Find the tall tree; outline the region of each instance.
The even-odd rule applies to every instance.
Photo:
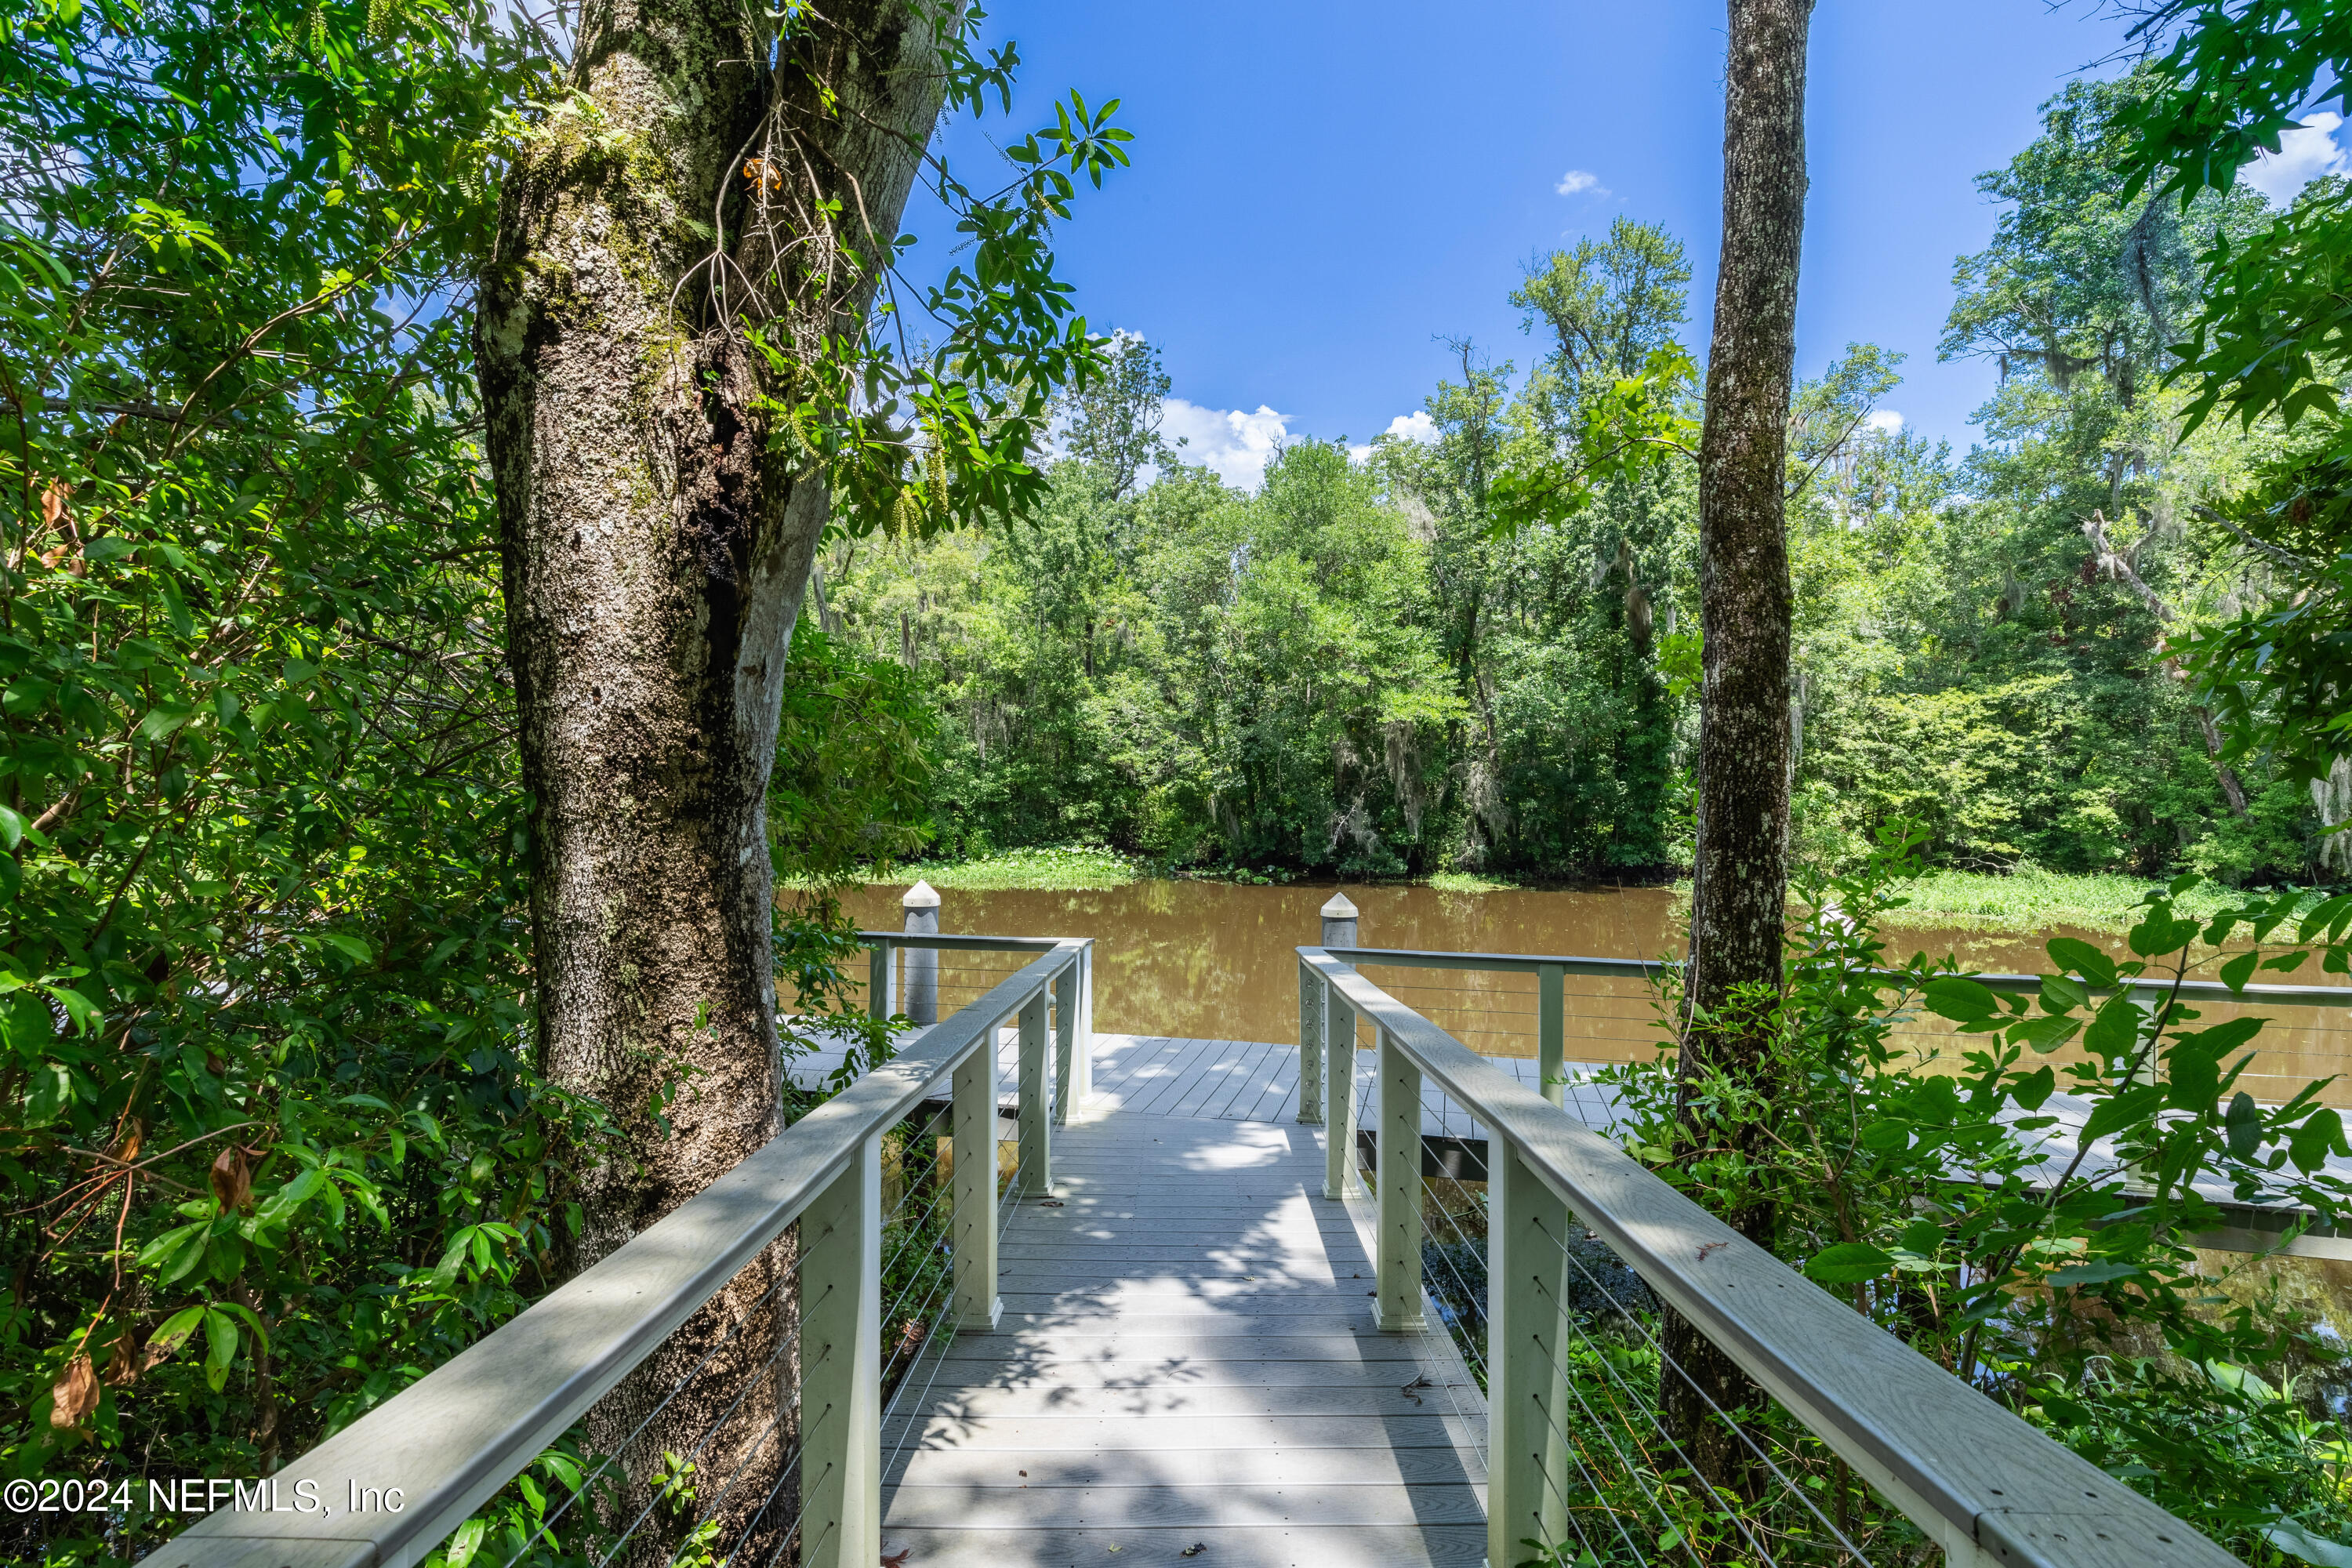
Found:
[[[530,797],[540,1052],[551,1078],[603,1103],[620,1124],[622,1152],[572,1172],[586,1217],[576,1260],[593,1262],[725,1172],[779,1131],[773,888],[766,807],[788,647],[813,558],[838,497],[863,528],[887,515],[929,529],[964,510],[1019,511],[1039,489],[1028,467],[1052,394],[1099,357],[1053,276],[1044,225],[1066,212],[1069,175],[1125,161],[1099,113],[1085,108],[1013,152],[1024,170],[1003,198],[977,200],[938,167],[938,187],[978,237],[980,290],[959,268],[928,301],[948,327],[946,349],[905,370],[868,330],[867,312],[898,248],[898,220],[942,105],[1010,89],[1008,51],[984,61],[969,48],[962,0],[866,0],[774,11],[704,0],[625,0],[590,11],[567,87],[524,138],[504,187],[496,248],[484,277],[477,337],[500,521],[523,783]],[[760,1377],[770,1392],[739,1407],[740,1440],[761,1441],[777,1383],[764,1374],[782,1253],[751,1268],[601,1410],[614,1441],[730,1321],[742,1325],[709,1385]],[[678,1401],[635,1440],[632,1464],[688,1447],[699,1405]],[[735,1462],[726,1436],[706,1456],[720,1468]]]
[[[1106,347],[1107,371],[1065,396],[1060,408],[1066,420],[1064,445],[1068,457],[1093,466],[1098,476],[1098,489],[1106,500],[1118,500],[1131,498],[1142,469],[1167,461],[1171,451],[1160,433],[1171,381],[1161,364],[1160,351],[1141,336],[1123,331],[1115,333]]]
[[[1692,276],[1684,246],[1663,227],[1619,216],[1603,242],[1587,237],[1526,268],[1522,286],[1509,297],[1530,331],[1539,320],[1551,329],[1557,343],[1543,370],[1547,379],[1530,386],[1527,395],[1551,405],[1555,432],[1572,436],[1597,396],[1615,380],[1640,375],[1651,353],[1675,342],[1677,329],[1687,320],[1686,289]]]
[[[1806,175],[1803,121],[1807,38],[1812,0],[1729,0],[1722,240],[1699,462],[1702,720],[1686,1029],[1682,1042],[1680,1117],[1691,1149],[1758,1135],[1755,1125],[1705,1128],[1694,1086],[1715,1073],[1753,1084],[1765,1066],[1772,1002],[1780,994],[1787,874],[1790,748],[1790,665],[1791,601],[1785,526],[1786,450]],[[1729,1479],[1744,1470],[1737,1438],[1706,1408],[1729,1411],[1752,1402],[1752,1385],[1724,1353],[1676,1315],[1667,1322],[1666,1350],[1690,1377],[1665,1380],[1667,1411],[1706,1475]],[[1750,1237],[1768,1237],[1771,1215],[1759,1205],[1736,1203],[1729,1220]]]

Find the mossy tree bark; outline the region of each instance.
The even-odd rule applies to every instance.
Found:
[[[936,40],[961,19],[958,0],[845,0],[766,34],[765,9],[709,0],[619,0],[588,8],[569,95],[530,137],[504,186],[496,252],[482,281],[477,343],[498,500],[524,786],[532,796],[532,911],[541,1063],[552,1080],[602,1102],[620,1127],[622,1147],[563,1173],[586,1212],[572,1265],[593,1263],[702,1188],[779,1131],[778,1045],[766,805],[787,650],[829,503],[823,474],[776,439],[771,410],[793,400],[832,333],[857,332],[944,93]],[[654,1417],[625,1455],[637,1491],[666,1449],[687,1456],[748,1380],[756,1389],[700,1457],[701,1502],[655,1510],[650,1546],[710,1503],[720,1479],[740,1468],[724,1524],[770,1534],[795,1510],[788,1496],[756,1524],[790,1431],[790,1245],[782,1242],[599,1408],[591,1434],[609,1452],[714,1345],[724,1345],[688,1391]],[[782,350],[789,371],[761,353],[753,331]]]
[[[1718,1072],[1769,1100],[1770,1001],[1780,994],[1786,895],[1790,756],[1790,662],[1791,599],[1785,531],[1786,446],[1806,175],[1803,118],[1810,0],[1729,0],[1722,242],[1699,462],[1703,679],[1687,1025],[1680,1055],[1682,1157],[1723,1159],[1758,1148],[1761,1128],[1752,1115],[1705,1113],[1695,1088]],[[1749,1469],[1745,1446],[1715,1411],[1731,1412],[1763,1397],[1732,1361],[1677,1315],[1668,1314],[1664,1348],[1688,1378],[1668,1372],[1663,1383],[1667,1420],[1704,1474],[1745,1490]],[[1770,1241],[1771,1206],[1750,1194],[1729,1194],[1727,1220],[1753,1239]]]

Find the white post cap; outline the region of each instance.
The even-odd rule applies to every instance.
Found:
[[[937,909],[941,901],[940,894],[927,881],[919,880],[902,898],[902,908],[907,910]]]
[[[1336,893],[1320,910],[1321,918],[1328,920],[1353,920],[1359,917],[1359,909],[1342,893]]]

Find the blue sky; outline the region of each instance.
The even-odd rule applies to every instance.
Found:
[[[1063,266],[1092,325],[1139,332],[1160,346],[1175,386],[1169,429],[1244,483],[1280,436],[1368,438],[1414,413],[1454,359],[1442,339],[1463,337],[1524,369],[1539,353],[1507,300],[1527,258],[1605,229],[1616,215],[1664,224],[1688,246],[1696,270],[1686,342],[1705,348],[1718,238],[1724,11],[1720,0],[1404,5],[1387,0],[1192,0],[1169,6],[1102,0],[1000,0],[982,31],[991,43],[1017,39],[1024,63],[1013,114],[950,124],[942,143],[966,180],[980,184],[997,145],[1049,119],[1051,101],[1074,87],[1094,102],[1118,96],[1135,164],[1084,195],[1059,241]],[[1811,184],[1799,320],[1799,374],[1815,374],[1852,341],[1874,341],[1908,354],[1905,381],[1884,406],[1965,451],[1994,373],[1986,363],[1935,362],[1955,256],[1987,244],[1997,215],[1971,184],[2037,134],[2036,106],[2120,44],[2121,26],[2087,2],[1824,0],[1813,18],[1809,109]],[[925,239],[914,277],[940,268],[954,236],[937,204],[918,193],[906,226]],[[2324,129],[2305,134],[2271,184],[2343,162]]]

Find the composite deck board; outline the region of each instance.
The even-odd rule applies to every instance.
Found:
[[[1094,1068],[1097,1110],[1151,1117],[1298,1125],[1297,1045],[1290,1043],[1215,1040],[1107,1033],[1095,1035]],[[1601,1064],[1570,1061],[1565,1064],[1564,1110],[1591,1129],[1609,1134],[1619,1119],[1621,1107],[1613,1088],[1601,1079]],[[2037,1172],[2046,1179],[2072,1164],[2089,1102],[2061,1093],[2042,1109],[2056,1123],[2033,1134],[2042,1161]],[[1424,1137],[1475,1141],[1486,1136],[1475,1117],[1432,1081],[1424,1084],[1421,1121]],[[1369,1030],[1363,1030],[1352,1064],[1358,1127],[1370,1126],[1376,1059]],[[842,1059],[841,1052],[820,1042],[792,1059],[789,1075],[803,1086],[819,1084]],[[1017,1033],[1008,1027],[999,1036],[999,1101],[1009,1109],[1017,1100]],[[1487,1056],[1487,1062],[1531,1088],[1540,1088],[1538,1064],[1528,1057]],[[1593,1020],[1570,1015],[1567,1049],[1577,1052],[1580,1038],[1633,1039],[1633,1035],[1594,1036],[1586,1028]],[[2119,1158],[2109,1138],[2095,1142],[2087,1170],[2101,1171]],[[2199,1183],[2202,1194],[2227,1206],[2234,1195],[2221,1179],[2209,1175]],[[2330,1155],[2327,1168],[2332,1174],[2352,1176],[2352,1156]],[[1475,1032],[1464,1037],[1475,1048],[1507,1037]],[[2332,1249],[2344,1244],[2323,1239],[2298,1245]],[[1481,1174],[1474,1162],[1461,1173],[1472,1180]]]
[[[1171,1561],[1197,1543],[1206,1563],[1307,1567],[1474,1563],[1484,1554],[1483,1476],[1476,1433],[1441,1392],[1453,1363],[1442,1335],[1382,1335],[1370,1326],[1370,1265],[1356,1220],[1319,1196],[1325,1159],[1318,1128],[1168,1113],[1261,1104],[1269,1049],[1249,1042],[1152,1042],[1129,1073],[1098,1073],[1093,1113],[1055,1131],[1053,1195],[1023,1203],[1008,1218],[998,1265],[1004,1311],[996,1333],[959,1335],[919,1363],[884,1424],[886,1553],[909,1549],[909,1564],[1033,1565]]]
[[[1258,1488],[1216,1485],[1123,1484],[1103,1481],[1082,1487],[1013,1489],[951,1487],[952,1496],[921,1500],[957,1512],[961,1528],[980,1530],[1289,1524],[1411,1527],[1426,1524],[1484,1525],[1484,1512],[1468,1489],[1442,1483],[1419,1486],[1402,1484],[1371,1487],[1306,1483]]]
[[[1486,1531],[1482,1524],[1393,1527],[1293,1525],[1146,1527],[993,1531],[953,1528],[909,1534],[919,1555],[909,1562],[1070,1565],[1131,1563],[1174,1563],[1186,1552],[1222,1568],[1305,1568],[1317,1564],[1341,1565],[1477,1564],[1484,1561]]]

